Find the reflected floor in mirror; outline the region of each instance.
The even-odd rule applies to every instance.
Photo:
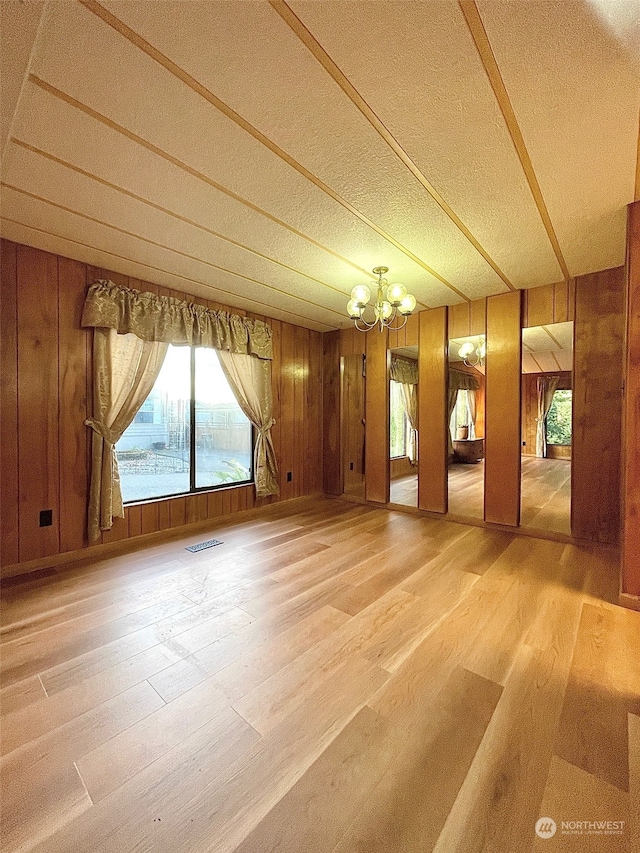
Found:
[[[551,459],[522,456],[522,477],[521,526],[571,535],[571,461],[563,459]]]
[[[390,486],[390,502],[401,505],[417,507],[418,503],[418,497],[417,493],[418,487],[418,481],[417,474],[410,474],[410,475],[392,480]]]
[[[484,515],[484,460],[474,464],[462,463],[452,463],[448,470],[448,507],[450,515],[483,519]]]

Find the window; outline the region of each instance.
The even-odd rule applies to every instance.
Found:
[[[572,437],[572,390],[555,390],[553,400],[546,419],[546,423],[547,443],[557,445],[571,445]]]
[[[152,390],[136,416],[116,446],[123,500],[129,502],[192,492],[197,490],[252,481],[253,436],[251,424],[238,405],[222,370],[215,349],[180,347],[170,345],[160,373]]]
[[[457,431],[458,427],[469,426],[469,438],[471,438],[472,426],[472,422],[468,399],[469,391],[461,388],[457,393],[456,403],[451,416],[450,425],[450,429],[452,440],[456,440],[457,436]]]
[[[390,381],[390,458],[396,458],[408,455],[409,437],[409,432],[410,428],[404,405],[401,383]]]

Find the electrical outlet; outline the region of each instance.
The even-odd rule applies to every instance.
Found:
[[[287,472],[287,482],[291,482],[292,480],[292,472]]]
[[[39,526],[42,527],[52,526],[52,518],[53,514],[51,509],[40,511],[39,518]]]
[[[354,469],[354,463],[352,462],[350,462],[350,470],[353,471]]]

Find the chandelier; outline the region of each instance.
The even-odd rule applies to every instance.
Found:
[[[464,364],[471,367],[483,366],[486,355],[486,343],[484,337],[481,337],[477,345],[471,341],[467,341],[460,346],[458,353],[459,357],[463,360]]]
[[[388,268],[384,266],[378,266],[371,271],[378,276],[378,282],[371,282],[374,287],[377,283],[377,293],[375,302],[372,306],[373,314],[373,320],[367,320],[364,315],[371,299],[371,289],[366,285],[356,285],[351,292],[351,299],[347,305],[347,312],[359,331],[368,331],[378,325],[381,332],[385,327],[393,330],[402,328],[406,325],[408,317],[416,307],[416,298],[407,292],[406,287],[399,283],[389,284],[383,276],[388,272]]]

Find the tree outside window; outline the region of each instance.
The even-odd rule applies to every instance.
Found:
[[[572,439],[572,390],[556,390],[546,420],[547,443],[555,445],[571,445]]]

